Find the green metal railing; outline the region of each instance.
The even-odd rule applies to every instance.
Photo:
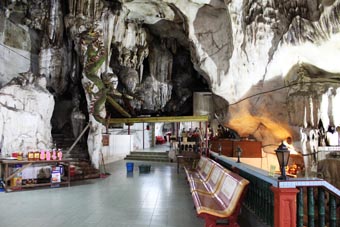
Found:
[[[247,195],[246,195],[244,204],[247,208],[255,213],[262,221],[271,226],[273,226],[274,222],[274,212],[273,214],[274,208],[274,197],[273,193],[270,189],[271,184],[256,177],[244,171],[240,170],[239,175],[250,181],[250,186],[249,186]]]
[[[298,187],[299,191],[297,198],[297,227],[305,227],[303,226],[312,227],[339,227],[340,225],[339,220],[340,216],[339,207],[337,210],[337,203],[339,206],[339,196],[332,191],[328,189],[323,186],[317,186],[313,187]],[[305,206],[304,199],[305,198],[304,193],[307,193],[307,206]]]
[[[247,193],[245,197],[243,205],[258,217],[259,217],[261,221],[270,226],[274,227],[274,195],[270,188],[273,182],[269,182],[258,177],[254,175],[252,171],[246,171],[238,168],[232,165],[233,164],[222,159],[216,158],[212,158],[226,168],[232,171],[236,172],[241,176],[246,179],[250,182]]]
[[[297,213],[296,212],[297,227],[340,227],[340,190],[323,180],[318,178],[310,178],[292,179],[288,181],[278,181],[276,178],[268,176],[268,172],[245,164],[239,163],[232,159],[219,155],[215,152],[211,152],[211,158],[213,159],[229,170],[236,172],[250,182],[244,202],[244,206],[251,211],[261,220],[268,225],[274,227],[274,195],[270,188],[273,186],[281,188],[296,188],[299,190],[296,201]]]

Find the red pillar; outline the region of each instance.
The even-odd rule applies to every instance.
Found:
[[[296,227],[296,213],[297,209],[296,202],[296,196],[298,192],[298,189],[294,188],[283,188],[271,187],[271,189],[274,193],[274,226],[277,227]]]

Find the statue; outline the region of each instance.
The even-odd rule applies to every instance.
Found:
[[[109,70],[109,72],[105,74],[102,75],[103,81],[105,85],[109,90],[109,93],[116,97],[120,97],[123,95],[117,90],[118,84],[118,79],[117,75],[112,72],[112,70]]]
[[[335,127],[330,125],[328,128],[328,130],[326,134],[327,144],[327,145],[332,146],[337,146],[338,144],[338,133],[335,129]]]

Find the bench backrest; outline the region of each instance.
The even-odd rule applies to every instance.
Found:
[[[202,171],[204,167],[209,160],[205,157],[201,156],[197,164],[196,169],[198,171]]]
[[[226,176],[225,177],[221,182],[218,189],[215,194],[217,197],[221,199],[226,206],[226,209],[219,215],[227,215],[227,216],[231,215],[234,211],[239,209],[240,206],[248,184],[249,184],[249,181],[243,178],[237,174],[232,172],[225,172]]]
[[[201,180],[203,180],[205,182],[208,180],[215,166],[215,163],[210,160],[211,159],[205,158],[206,159],[207,159],[206,163],[203,168],[204,169],[202,169],[198,172],[200,176]]]
[[[226,176],[226,172],[229,172],[229,170],[227,170],[220,165],[216,163],[214,166],[214,168],[211,173],[207,182],[210,188],[212,193],[216,193],[220,184]]]

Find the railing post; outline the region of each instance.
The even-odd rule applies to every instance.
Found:
[[[304,211],[304,202],[303,189],[304,188],[300,187],[298,188],[299,192],[297,196],[297,227],[303,227]]]
[[[281,188],[273,187],[272,185],[271,190],[273,191],[274,195],[274,226],[277,227],[296,227],[296,210],[297,212],[296,203],[296,199],[297,193],[300,191],[295,188]]]
[[[312,187],[308,187],[307,190],[307,202],[308,218],[308,227],[314,227],[315,225],[314,221],[315,219],[314,200],[314,189]]]
[[[337,226],[336,209],[336,199],[334,195],[330,194],[329,197],[329,226],[331,227],[335,227]]]
[[[324,189],[319,187],[318,190],[318,226],[321,227],[325,226],[325,214],[326,216],[325,207],[325,193]]]

